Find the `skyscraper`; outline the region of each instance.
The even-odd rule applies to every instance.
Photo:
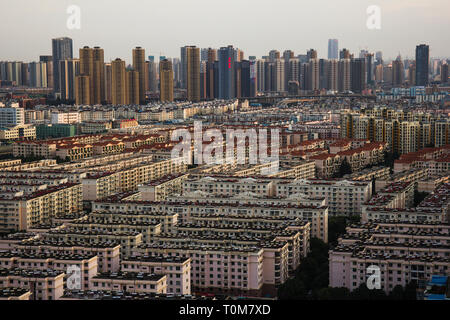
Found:
[[[319,59],[319,88],[322,89],[327,89],[328,87],[328,65],[329,61],[325,59]]]
[[[61,98],[63,100],[75,100],[75,79],[79,72],[79,59],[68,59],[60,61],[59,69],[60,79],[59,79]]]
[[[111,95],[112,105],[125,105],[127,102],[126,71],[125,61],[122,60],[118,58],[111,62]]]
[[[341,50],[339,54],[339,59],[349,59],[351,58],[350,51],[347,49],[345,48]]]
[[[283,52],[283,57],[285,64],[284,70],[285,75],[284,86],[287,91],[289,81],[291,78],[290,71],[290,59],[293,59],[294,57],[294,52],[290,50],[287,50]]]
[[[77,105],[89,105],[91,104],[90,99],[90,77],[81,75],[76,77],[75,86],[75,100]]]
[[[449,67],[448,63],[445,63],[441,65],[441,69],[440,73],[441,77],[441,82],[442,84],[450,82],[449,81]]]
[[[133,69],[139,73],[139,100],[141,104],[144,104],[145,102],[146,95],[145,95],[147,88],[147,81],[148,81],[146,69],[145,58],[145,49],[144,49],[140,47],[136,47],[132,52],[133,65]]]
[[[392,62],[392,86],[397,87],[402,86],[404,82],[404,65],[400,55],[399,55],[396,60]]]
[[[415,86],[416,84],[416,78],[415,80],[416,74],[416,68],[415,63],[411,63],[408,69],[408,81],[410,86]]]
[[[276,61],[275,60],[280,58],[280,52],[277,50],[271,50],[269,53],[269,60],[272,62]]]
[[[149,61],[145,64],[147,64],[148,80],[148,89],[153,93],[157,91],[158,82],[157,79],[157,67],[153,56],[148,56]]]
[[[54,74],[53,61],[53,57],[51,56],[40,56],[40,62],[44,62],[46,64],[47,76],[47,87],[50,88],[54,88]]]
[[[339,52],[338,45],[338,40],[336,39],[329,39],[328,42],[328,59],[338,59],[338,50]]]
[[[317,59],[318,58],[317,51],[315,49],[311,49],[307,51],[307,60],[309,61],[313,59]]]
[[[425,86],[428,84],[429,66],[429,46],[424,44],[423,44],[416,46],[416,85],[419,86]]]
[[[285,90],[285,63],[284,59],[276,59],[274,63],[275,65],[275,71],[274,75],[275,79],[274,83],[275,83],[273,90],[277,92],[284,92]]]
[[[59,72],[59,63],[61,60],[72,59],[73,57],[73,43],[71,38],[65,37],[58,38],[52,39],[52,47],[53,69],[53,82],[54,80],[53,89],[54,94],[60,93],[59,81],[60,77]]]
[[[173,93],[173,73],[172,62],[166,59],[161,61],[160,62],[159,68],[160,76],[160,100],[163,101],[173,101],[174,98]]]
[[[319,81],[320,83],[319,65],[319,61],[317,58],[313,58],[309,61],[308,65],[307,90],[319,90],[320,86]]]
[[[80,76],[87,76],[89,81],[89,97],[80,99],[83,101],[89,101],[85,104],[101,104],[105,99],[105,88],[104,65],[104,52],[102,48],[96,47],[93,48],[86,47],[79,49],[80,65]],[[82,92],[86,94],[87,90]]]
[[[225,47],[221,47],[218,52],[219,70],[219,86],[218,99],[231,99],[236,96],[235,83],[235,51],[232,45]]]
[[[265,61],[262,59],[260,59],[256,61],[256,62],[257,90],[259,92],[264,92],[265,90]]]
[[[350,66],[351,78],[351,90],[356,93],[362,93],[362,91],[366,89],[366,66],[365,59],[363,58],[358,58],[356,59],[352,59],[351,62]]]
[[[126,104],[130,104],[137,105],[140,103],[139,98],[140,98],[139,89],[139,72],[138,72],[134,70],[127,70],[126,73]]]
[[[326,74],[327,78],[327,89],[333,91],[337,91],[338,89],[338,60],[334,59],[328,61],[327,66],[327,70]]]
[[[186,48],[186,70],[187,100],[192,101],[200,101],[200,49],[194,46],[190,46]]]
[[[112,102],[112,64],[110,63],[106,63],[104,64],[105,82],[105,99],[106,103],[111,104]]]
[[[364,57],[366,62],[366,80],[368,84],[372,84],[374,80],[374,64],[373,62],[374,58],[374,54],[372,53],[366,53]]]
[[[217,50],[212,48],[208,48],[207,51],[206,72],[206,95],[208,99],[214,99],[214,77],[215,79],[214,70],[214,64],[217,59]]]
[[[338,63],[338,91],[341,92],[349,91],[351,87],[350,63],[350,59],[340,59]]]

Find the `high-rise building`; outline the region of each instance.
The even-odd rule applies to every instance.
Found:
[[[73,59],[73,43],[71,38],[65,37],[58,38],[52,39],[52,47],[53,69],[53,77],[54,85],[53,90],[55,94],[60,93],[59,81],[60,77],[59,72],[59,62],[62,60]]]
[[[123,105],[127,104],[127,77],[125,61],[118,58],[111,62],[111,101],[113,105]]]
[[[133,69],[139,73],[139,100],[141,104],[145,104],[148,77],[147,76],[145,60],[145,49],[144,49],[140,47],[137,47],[132,51]]]
[[[424,44],[423,44],[416,46],[416,85],[419,86],[424,86],[428,85],[429,75],[429,46]]]
[[[260,59],[256,61],[257,82],[257,91],[260,92],[264,92],[265,90],[265,61],[262,59]]]
[[[206,52],[207,59],[206,62],[206,97],[209,99],[213,99],[215,98],[214,91],[214,81],[215,77],[214,72],[214,64],[216,60],[217,62],[217,50],[212,48],[208,48]]]
[[[54,88],[54,74],[53,61],[53,57],[51,56],[40,56],[40,62],[42,62],[46,64],[47,75],[47,87],[50,88]]]
[[[172,101],[174,100],[173,91],[173,86],[174,82],[173,79],[173,75],[172,62],[166,59],[161,61],[160,62],[159,68],[160,76],[160,100],[163,101]]]
[[[383,75],[383,64],[378,64],[375,69],[375,79],[376,83],[382,83],[383,81],[384,76]]]
[[[375,59],[376,57],[376,65],[383,64],[383,58],[382,58],[383,56],[381,51],[377,51],[376,54]]]
[[[290,50],[287,50],[283,52],[283,58],[285,63],[284,70],[285,72],[284,87],[287,91],[288,85],[288,83],[291,77],[290,73],[289,62],[291,61],[289,60],[294,58],[294,52]]]
[[[174,87],[179,88],[180,88],[181,84],[181,60],[178,58],[173,58],[172,62],[172,66],[174,73]]]
[[[200,100],[200,49],[194,46],[185,47],[186,53],[186,78],[187,100],[196,102]]]
[[[257,80],[258,82],[257,75],[258,77],[257,71],[256,58],[253,58],[249,60],[250,66],[250,96],[248,97],[255,97],[257,94]]]
[[[103,49],[96,47],[93,48],[86,47],[79,49],[80,65],[80,76],[87,76],[89,80],[89,91],[90,97],[81,99],[84,101],[89,101],[85,104],[93,105],[94,104],[101,104],[105,99],[104,55]],[[85,93],[87,91],[82,91]],[[79,96],[78,94],[75,96]]]
[[[89,76],[79,75],[81,76],[76,76],[75,85],[75,100],[77,105],[89,105],[91,104],[90,95],[91,97],[90,90],[90,78]]]
[[[79,73],[79,59],[69,59],[60,61],[59,69],[60,79],[59,78],[60,95],[62,100],[71,101],[75,100],[75,80]]]
[[[269,53],[269,58],[270,62],[274,62],[276,59],[280,59],[280,52],[277,50],[271,50]]]
[[[219,81],[218,90],[218,99],[231,99],[236,97],[235,80],[235,51],[232,45],[225,47],[221,47],[218,51],[219,67],[218,65],[219,76],[218,74]]]
[[[241,98],[241,83],[242,65],[240,61],[235,61],[235,76],[234,81],[235,93],[235,97],[237,98]],[[237,58],[237,55],[236,56]]]
[[[441,75],[441,82],[442,84],[450,82],[449,81],[449,67],[448,63],[443,63],[441,66],[440,77]]]
[[[275,85],[273,89],[273,91],[280,92],[284,92],[285,90],[285,63],[284,59],[276,59],[274,63],[275,65],[275,70],[274,75],[275,79],[274,81]]]
[[[105,79],[105,99],[106,103],[111,104],[112,102],[112,64],[110,63],[105,63],[104,67]]]
[[[374,61],[373,63],[374,58],[374,54],[372,53],[366,53],[364,56],[366,63],[366,80],[368,84],[373,84],[374,78]]]
[[[351,58],[350,51],[347,49],[345,48],[341,50],[339,54],[339,59],[349,59]]]
[[[140,101],[139,88],[139,72],[138,72],[134,70],[127,70],[126,73],[126,104],[135,105],[139,105]]]
[[[350,68],[351,70],[350,63],[351,63],[350,59],[340,59],[338,63],[338,91],[341,92],[345,92],[350,90],[351,88],[351,73]]]
[[[314,90],[319,90],[320,86],[320,75],[319,60],[316,58],[311,58],[308,64],[308,73],[307,90],[316,91]]]
[[[392,85],[392,64],[390,64],[388,65],[383,67],[383,83]]]
[[[149,61],[146,62],[147,66],[148,78],[148,90],[154,93],[157,92],[158,87],[157,74],[157,66],[154,60],[154,56],[149,56]]]
[[[414,62],[410,64],[408,70],[408,78],[409,86],[415,86],[416,84],[416,67],[415,62]]]
[[[327,70],[326,74],[327,78],[327,89],[333,91],[337,91],[338,89],[338,60],[334,59],[328,61],[327,66]]]
[[[47,68],[46,70],[47,64],[44,62],[30,62],[32,63],[28,63],[29,79],[28,84],[30,87],[35,87],[46,88],[47,86]]]
[[[351,62],[350,66],[351,78],[351,90],[356,93],[362,93],[362,91],[366,89],[366,63],[364,58],[359,58],[355,59],[352,59]]]
[[[328,63],[329,61],[325,59],[319,59],[319,88],[322,89],[327,89],[328,87]]]
[[[338,59],[338,50],[339,52],[338,45],[338,40],[336,39],[329,39],[328,42],[328,59]]]
[[[307,51],[307,57],[308,61],[312,60],[313,59],[318,59],[317,51],[314,49],[309,49],[311,50]]]
[[[289,81],[299,81],[300,72],[299,67],[300,67],[300,63],[298,58],[291,58],[289,61],[289,67],[288,65],[289,71]]]
[[[392,86],[396,87],[401,86],[403,85],[404,81],[404,65],[400,55],[399,55],[396,60],[392,62]]]

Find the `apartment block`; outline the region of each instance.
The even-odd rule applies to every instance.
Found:
[[[167,293],[189,295],[191,294],[191,259],[189,258],[174,257],[170,258],[143,256],[139,256],[137,257],[131,257],[121,261],[121,270],[124,272],[140,272],[153,274],[166,275],[167,277]]]
[[[358,288],[360,284],[365,283],[373,272],[367,270],[370,265],[380,268],[381,289],[389,293],[397,285],[404,286],[413,281],[428,281],[432,275],[450,275],[450,249],[448,245],[450,238],[450,225],[428,222],[415,223],[409,222],[391,222],[387,220],[380,220],[347,227],[347,233],[339,240],[339,244],[329,252],[330,287],[345,287],[351,290]]]

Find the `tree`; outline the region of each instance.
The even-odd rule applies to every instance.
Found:
[[[326,287],[328,288],[322,288],[316,291],[314,295],[314,298],[318,300],[346,300],[350,299],[350,294],[351,294],[350,290],[344,287],[336,288],[330,287]]]
[[[403,299],[406,300],[417,300],[417,282],[413,280],[405,286]]]
[[[354,300],[385,300],[387,297],[385,292],[381,289],[374,289],[372,290],[368,289],[365,283],[362,283],[358,288],[352,291],[350,297]]]
[[[414,207],[415,207],[421,203],[428,195],[430,193],[424,192],[420,192],[415,189],[414,192]]]
[[[398,285],[393,288],[393,289],[389,294],[389,298],[393,300],[403,300],[404,296],[404,290],[402,286],[400,285]]]
[[[339,171],[339,177],[342,177],[347,174],[351,174],[352,173],[352,169],[351,166],[348,161],[347,158],[344,158],[340,166]]]
[[[333,216],[328,218],[328,237],[329,243],[333,245],[336,244],[338,239],[340,235],[345,234],[346,230],[346,227],[352,223],[355,223],[360,221],[360,217],[358,216],[352,216],[348,217],[342,216]]]

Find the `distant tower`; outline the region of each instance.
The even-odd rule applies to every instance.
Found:
[[[338,40],[336,39],[329,39],[328,42],[328,59],[338,59]]]
[[[192,101],[200,101],[200,49],[194,46],[190,46],[186,48],[186,78],[187,100]]]
[[[416,85],[419,86],[424,86],[428,85],[429,67],[429,46],[424,44],[423,44],[416,46]]]
[[[140,47],[136,47],[132,52],[133,64],[133,69],[139,73],[139,102],[144,105],[146,94],[145,96],[146,90],[148,85],[147,84],[148,79],[146,70],[145,57],[145,49],[144,49]]]
[[[160,62],[159,68],[160,76],[160,100],[163,101],[173,101],[174,98],[173,93],[173,73],[172,62],[166,59],[161,61]]]
[[[399,55],[396,60],[392,62],[392,86],[396,87],[401,86],[403,85],[404,81],[404,65],[400,55]]]
[[[127,103],[126,82],[126,68],[125,61],[118,58],[111,62],[111,74],[112,90],[111,99],[113,105],[124,105]]]
[[[60,93],[60,86],[59,81],[60,77],[59,72],[60,61],[74,58],[73,57],[73,42],[71,38],[65,37],[60,38],[52,39],[53,75],[53,82],[54,80],[53,89],[53,93]]]

